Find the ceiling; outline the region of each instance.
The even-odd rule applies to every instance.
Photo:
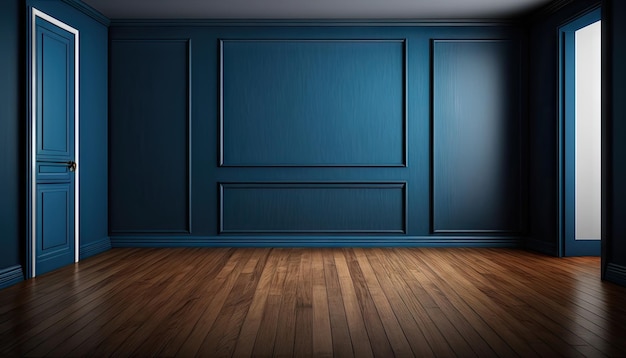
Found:
[[[553,0],[82,0],[87,4],[98,10],[110,19],[330,19],[364,20],[423,19],[501,19],[517,17],[549,3]]]

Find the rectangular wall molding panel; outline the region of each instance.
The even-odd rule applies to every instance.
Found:
[[[191,229],[191,83],[191,44],[189,39],[133,39],[129,40],[112,40],[111,45],[111,63],[114,75],[111,81],[111,114],[110,135],[111,139],[110,154],[110,233],[190,233]]]
[[[225,166],[256,167],[287,166],[349,166],[382,167],[406,166],[406,77],[406,40],[256,40],[220,40],[220,165]]]
[[[432,159],[432,229],[434,233],[492,233],[519,232],[521,228],[522,183],[521,162],[520,66],[519,51],[516,44],[505,40],[433,40],[432,45]]]
[[[384,233],[398,234],[406,232],[406,183],[221,183],[220,188],[220,233],[225,234],[317,234],[340,233],[351,234]]]

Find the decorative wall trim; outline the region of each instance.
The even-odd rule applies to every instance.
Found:
[[[292,234],[296,234],[300,236],[309,235],[334,234],[345,235],[351,234],[355,235],[372,234],[403,234],[407,232],[407,204],[408,200],[406,186],[406,182],[389,183],[387,182],[381,183],[375,182],[360,183],[342,182],[338,183],[328,182],[250,182],[248,183],[219,183],[219,234],[256,235],[254,234],[263,235],[272,234],[277,235]],[[381,229],[319,229],[251,229],[225,228],[225,191],[229,189],[234,190],[258,189],[261,190],[266,189],[282,191],[287,190],[302,189],[304,190],[323,189],[365,189],[382,190],[386,189],[395,190],[400,190],[402,194],[401,215],[402,227],[397,229],[393,228]]]
[[[374,236],[370,235],[366,236],[312,236],[199,236],[195,237],[181,236],[120,236],[111,238],[112,247],[244,247],[493,247],[522,248],[524,238],[520,237],[488,236],[478,236],[474,237],[458,236],[439,237],[427,236],[392,236],[386,235]]]
[[[428,95],[429,91],[429,39],[437,36],[484,37],[510,38],[514,44],[519,45],[524,34],[517,28],[488,28],[486,23],[459,24],[457,28],[427,28],[435,25],[431,22],[422,22],[423,28],[383,28],[387,23],[350,22],[345,29],[319,28],[289,28],[289,23],[277,22],[240,22],[228,28],[229,21],[198,22],[207,27],[192,28],[194,22],[172,21],[163,26],[151,21],[137,23],[120,21],[120,28],[111,27],[112,43],[124,38],[193,36],[194,41],[200,41],[202,46],[196,48],[195,59],[208,60],[208,68],[202,66],[203,75],[209,73],[211,81],[218,82],[220,38],[265,37],[327,37],[351,38],[356,30],[363,31],[362,35],[367,37],[403,38],[408,36],[412,44],[404,51],[408,53],[410,77],[411,120],[420,117],[420,125],[409,124],[411,144],[407,163],[411,168],[353,168],[346,170],[339,168],[322,169],[312,168],[218,168],[219,144],[214,142],[219,136],[218,124],[194,117],[204,125],[195,127],[213,136],[208,142],[195,141],[194,150],[202,152],[201,156],[208,161],[195,176],[201,172],[210,179],[204,183],[193,183],[202,188],[194,192],[196,201],[193,220],[203,220],[196,223],[193,236],[182,233],[127,231],[118,230],[111,233],[112,246],[210,246],[221,245],[256,246],[260,245],[305,246],[356,246],[360,245],[381,246],[491,246],[523,247],[523,233],[518,232],[510,234],[476,232],[429,235],[429,175],[428,171],[429,147]],[[411,222],[407,221],[405,233],[298,233],[294,234],[252,233],[220,233],[219,181],[239,182],[263,180],[272,181],[323,180],[346,181],[407,181],[412,186],[406,210],[410,211]],[[199,108],[193,107],[204,119],[219,116],[219,82],[209,86],[201,85],[193,95],[209,100]],[[400,162],[400,115],[394,115],[396,126],[394,132],[395,156],[369,162]],[[390,48],[395,57],[393,88],[400,88],[400,45],[380,48]],[[243,217],[225,228],[255,229],[256,225],[245,225]],[[113,229],[159,228],[147,224],[134,227],[130,225],[113,225]],[[384,228],[399,228],[401,223],[392,226],[386,224],[395,222],[380,219]],[[487,229],[513,227],[515,223],[499,226],[485,225]],[[393,108],[400,110],[400,91],[392,96],[398,99]],[[330,228],[355,228],[359,225],[340,224]],[[392,203],[400,203],[399,193],[393,192]],[[178,221],[168,227],[181,228],[184,224]],[[307,27],[315,23],[298,23],[298,26]],[[336,26],[337,22],[329,22],[322,26]],[[324,162],[338,161],[342,158],[332,158]],[[270,162],[263,157],[255,162]],[[256,29],[249,27],[260,23],[261,27]],[[399,217],[398,211],[394,211],[392,217]],[[279,224],[270,228],[286,228]],[[226,66],[231,61],[225,56]],[[231,78],[226,68],[227,81]],[[285,27],[285,32],[280,32],[280,27]],[[152,211],[149,206],[145,216]],[[475,26],[466,29],[459,26]],[[348,213],[352,218],[358,214]],[[287,228],[298,228],[297,224]],[[229,123],[226,117],[227,132]],[[348,163],[354,160],[341,160]],[[175,137],[182,139],[182,134]],[[227,55],[230,48],[226,46]],[[245,197],[240,202],[246,202]]]
[[[408,81],[408,60],[407,39],[350,39],[328,38],[304,39],[276,39],[272,38],[262,39],[219,39],[219,71],[218,75],[219,87],[219,100],[218,104],[219,110],[219,121],[218,142],[219,144],[218,163],[220,167],[372,167],[376,168],[393,167],[406,167],[408,160]],[[382,163],[370,164],[348,163],[331,163],[327,164],[305,163],[287,164],[265,163],[257,163],[229,164],[226,154],[224,134],[225,122],[224,113],[225,109],[224,96],[224,44],[233,42],[268,43],[268,42],[303,43],[402,43],[402,56],[403,60],[402,69],[402,102],[402,128],[403,132],[402,145],[402,159],[401,163]]]
[[[147,229],[133,230],[120,230],[110,229],[109,233],[114,235],[135,234],[191,234],[192,232],[192,179],[192,115],[193,111],[192,104],[192,91],[193,85],[192,62],[192,40],[189,38],[178,38],[154,39],[115,39],[110,42],[183,42],[187,44],[187,118],[187,129],[186,136],[187,146],[186,150],[187,158],[187,211],[187,228],[178,230],[151,230]]]
[[[109,237],[105,237],[97,241],[81,245],[80,250],[80,259],[82,260],[89,257],[96,255],[111,249],[112,248],[111,241]]]
[[[0,271],[0,289],[16,284],[24,280],[24,273],[21,265],[9,267]]]
[[[71,6],[97,21],[103,25],[108,27],[112,21],[94,8],[90,6],[79,0],[61,0],[62,2],[67,4]]]

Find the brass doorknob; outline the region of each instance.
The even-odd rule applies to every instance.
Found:
[[[73,161],[69,161],[67,164],[70,172],[74,172],[75,171],[77,167],[77,163]]]

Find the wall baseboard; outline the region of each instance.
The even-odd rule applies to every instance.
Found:
[[[0,289],[16,284],[24,280],[24,273],[21,265],[16,265],[18,266],[13,266],[0,271]]]
[[[607,281],[609,281],[626,287],[626,266],[616,265],[618,264],[609,263],[606,268],[605,276],[602,278]]]
[[[389,236],[385,235],[375,236],[308,236],[296,235],[274,236],[225,236],[190,237],[180,236],[123,236],[111,237],[112,247],[492,247],[523,248],[523,239],[519,237],[486,236],[476,237],[463,237],[443,236],[439,237],[425,236]]]
[[[556,244],[535,239],[527,238],[524,243],[524,248],[528,250],[537,252],[548,255],[554,256],[558,256],[558,252]]]
[[[108,236],[102,239],[91,243],[84,244],[86,245],[81,245],[80,250],[80,258],[81,260],[109,250],[112,248],[111,241]]]

